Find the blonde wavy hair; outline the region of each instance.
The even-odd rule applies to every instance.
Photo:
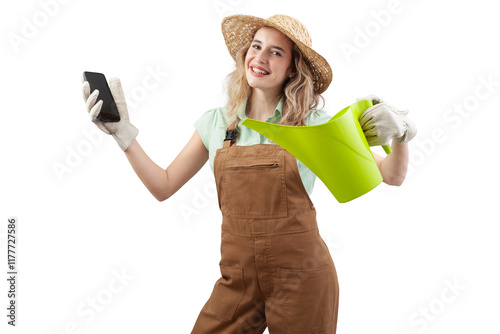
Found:
[[[283,96],[285,97],[282,109],[282,116],[278,124],[282,125],[297,126],[306,126],[305,122],[310,110],[319,110],[323,108],[325,104],[323,96],[314,89],[312,73],[307,63],[300,50],[294,42],[290,40],[292,44],[292,65],[295,75],[284,82],[282,92],[277,98],[275,102],[277,104]],[[247,81],[245,67],[245,58],[253,39],[252,37],[237,53],[235,67],[234,71],[227,75],[225,85],[225,89],[227,92],[226,115],[229,123],[224,127],[231,125],[238,126],[240,119],[238,112],[240,107],[243,103],[248,101],[252,94],[252,88]],[[317,109],[320,98],[323,103],[321,108]]]

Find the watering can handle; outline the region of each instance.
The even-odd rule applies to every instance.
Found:
[[[358,119],[364,111],[373,106],[373,104],[372,100],[361,100],[351,105],[352,108],[354,106],[353,111]],[[386,154],[390,154],[392,151],[390,145],[384,145],[382,146]]]

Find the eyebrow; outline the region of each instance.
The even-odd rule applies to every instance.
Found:
[[[287,52],[282,48],[278,46],[272,46],[272,48],[275,48],[280,50],[285,53]],[[261,43],[261,44],[263,43],[259,40],[254,39],[253,42]]]

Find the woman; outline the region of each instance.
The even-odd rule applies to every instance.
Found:
[[[225,108],[217,108],[205,112],[195,124],[196,129],[190,141],[165,171],[149,159],[135,139],[138,131],[129,121],[123,93],[119,79],[110,79],[110,87],[122,118],[119,123],[101,123],[97,117],[103,102],[97,102],[97,92],[90,93],[88,83],[84,81],[83,92],[91,118],[98,127],[115,138],[143,183],[158,200],[162,201],[170,197],[194,175],[209,160],[215,176],[219,205],[223,216],[221,242],[220,278],[216,283],[194,326],[192,333],[263,333],[267,326],[271,334],[286,333],[336,333],[339,293],[337,274],[329,250],[318,232],[315,209],[310,197],[315,177],[310,170],[288,152],[256,132],[238,124],[245,118],[297,126],[321,124],[331,117],[323,111],[315,109],[323,92],[327,89],[331,81],[331,70],[326,60],[311,48],[311,39],[305,27],[294,18],[283,15],[275,15],[266,20],[254,16],[234,15],[222,20],[222,30],[228,50],[236,63],[236,70],[228,76],[228,102]],[[371,145],[387,144],[392,140],[392,153],[384,158],[374,153],[385,182],[389,184],[401,184],[406,174],[408,151],[406,142],[415,135],[414,125],[406,118],[406,112],[401,112],[374,97],[375,106],[364,112],[361,122]]]

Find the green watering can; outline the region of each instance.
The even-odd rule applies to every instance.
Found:
[[[373,189],[383,181],[381,175],[358,120],[363,112],[374,104],[371,100],[361,100],[343,109],[325,123],[312,126],[288,126],[259,121],[247,118],[241,124],[260,133],[285,149],[307,166],[327,187],[340,203],[345,203],[363,195]],[[384,150],[387,154],[391,153],[390,145],[383,145]]]

